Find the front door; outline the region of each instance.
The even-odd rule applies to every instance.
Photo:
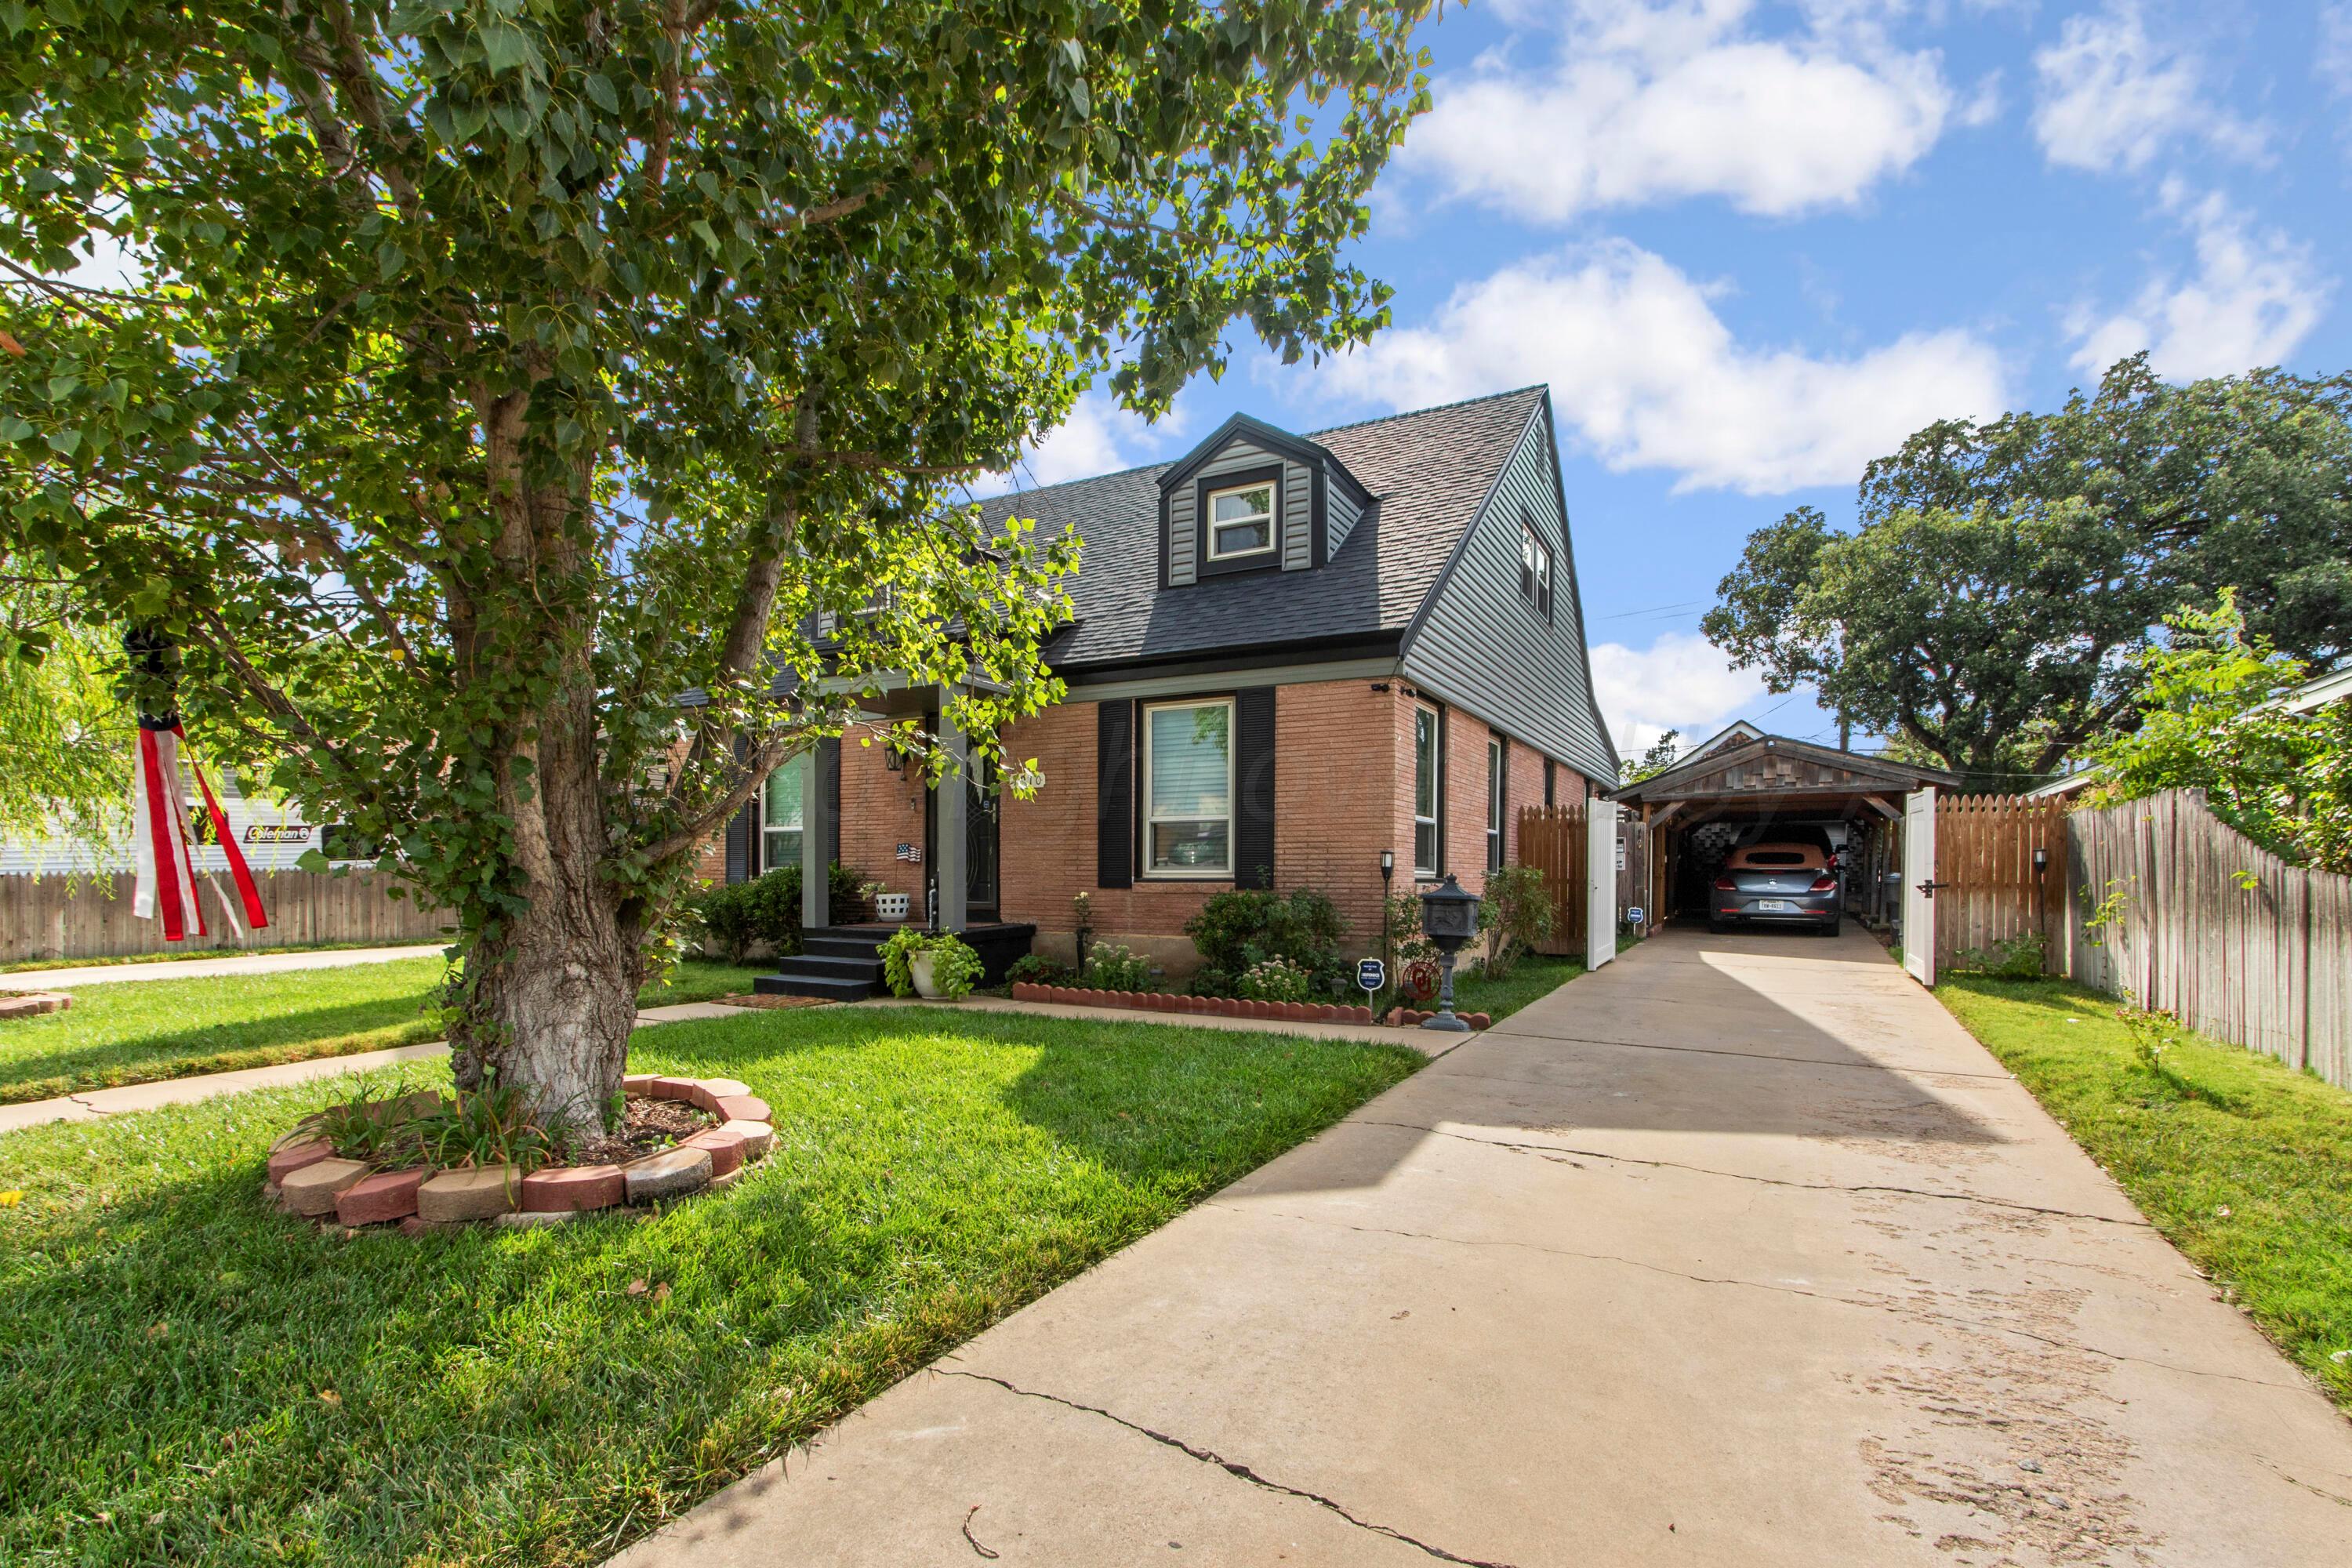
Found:
[[[971,791],[967,810],[967,916],[973,921],[1000,919],[1000,841],[999,798],[995,771],[985,757],[974,757],[967,770],[967,786]]]

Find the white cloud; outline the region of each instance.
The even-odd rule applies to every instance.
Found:
[[[1069,418],[1022,458],[1010,474],[989,476],[971,486],[973,494],[982,496],[1094,477],[1157,460],[1188,426],[1182,399],[1156,426],[1119,406],[1108,394],[1091,390],[1079,397]]]
[[[2076,311],[2068,327],[2079,344],[2072,363],[2093,377],[2123,356],[2146,349],[2158,373],[2180,380],[2226,374],[2284,363],[2320,321],[2336,280],[2321,272],[2310,248],[2275,231],[2256,232],[2248,217],[2216,193],[2193,201],[2177,183],[2167,183],[2163,201],[2193,237],[2197,271],[2186,279],[2164,275],[2150,280],[2129,308],[2105,314],[2088,309]]]
[[[1558,412],[1573,435],[1612,469],[1664,468],[1680,473],[1677,489],[1727,488],[1759,495],[1814,485],[1856,483],[1865,462],[1893,450],[1913,431],[1940,417],[1997,415],[2006,405],[2000,361],[1989,344],[1963,330],[1910,333],[1850,358],[1814,357],[1794,350],[1742,346],[1712,308],[1711,293],[1659,257],[1623,241],[1610,241],[1525,260],[1457,289],[1425,325],[1389,331],[1331,368],[1339,389],[1402,410],[1539,381],[1550,384]]]
[[[1703,739],[1766,693],[1756,674],[1733,668],[1723,652],[1698,634],[1668,631],[1643,650],[1614,642],[1596,645],[1590,650],[1595,695],[1621,757],[1639,757],[1668,730],[1678,731],[1684,747]]]
[[[2071,16],[2061,30],[2060,40],[2034,56],[2040,89],[2032,125],[2046,155],[2053,163],[2096,171],[2139,170],[2175,141],[2200,136],[2228,155],[2253,159],[2263,153],[2264,132],[2211,103],[2199,64],[2184,48],[2158,42],[2147,33],[2137,0],[2110,0],[2103,12]]]
[[[1810,7],[1811,29],[1800,36],[1765,39],[1747,27],[1751,0],[1574,0],[1556,21],[1556,59],[1531,69],[1491,55],[1467,74],[1438,81],[1433,110],[1407,137],[1404,165],[1462,195],[1536,221],[1559,222],[1591,209],[1719,195],[1745,212],[1777,216],[1856,202],[1875,182],[1910,167],[1937,142],[1955,109],[1936,53],[1898,51],[1885,44],[1873,5]]]

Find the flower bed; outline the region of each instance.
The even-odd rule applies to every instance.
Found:
[[[589,1162],[542,1163],[526,1171],[512,1163],[435,1164],[349,1157],[354,1151],[339,1149],[326,1129],[356,1112],[383,1131],[446,1113],[451,1102],[434,1091],[331,1109],[306,1118],[271,1147],[263,1192],[265,1198],[289,1214],[347,1226],[394,1225],[410,1236],[457,1224],[488,1222],[509,1226],[549,1226],[602,1208],[648,1205],[734,1184],[747,1165],[766,1157],[773,1140],[768,1106],[739,1080],[677,1079],[647,1074],[625,1078],[623,1126],[588,1149]]]
[[[1294,1002],[1274,1002],[1150,992],[1104,991],[1024,983],[1013,984],[1013,1000],[1158,1012],[1181,1016],[1201,1016],[1276,1021],[1372,1024],[1376,1021],[1370,1007]],[[1400,1009],[1390,1016],[1389,1023],[1415,1025],[1433,1015]],[[1489,1021],[1485,1014],[1459,1015],[1474,1028],[1486,1028]]]

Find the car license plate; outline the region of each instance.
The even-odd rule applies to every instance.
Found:
[[[1797,912],[1797,906],[1792,900],[1771,899],[1765,899],[1757,900],[1755,908],[1759,912]]]

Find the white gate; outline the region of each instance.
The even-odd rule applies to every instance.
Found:
[[[1936,864],[1937,792],[1931,785],[1910,793],[1906,799],[1903,831],[1902,946],[1905,968],[1923,984],[1932,987],[1935,983],[1935,908],[1933,890]]]
[[[1617,827],[1621,808],[1615,802],[1596,800],[1590,803],[1588,821],[1587,887],[1587,970],[1594,970],[1615,958],[1618,923],[1616,856]]]

